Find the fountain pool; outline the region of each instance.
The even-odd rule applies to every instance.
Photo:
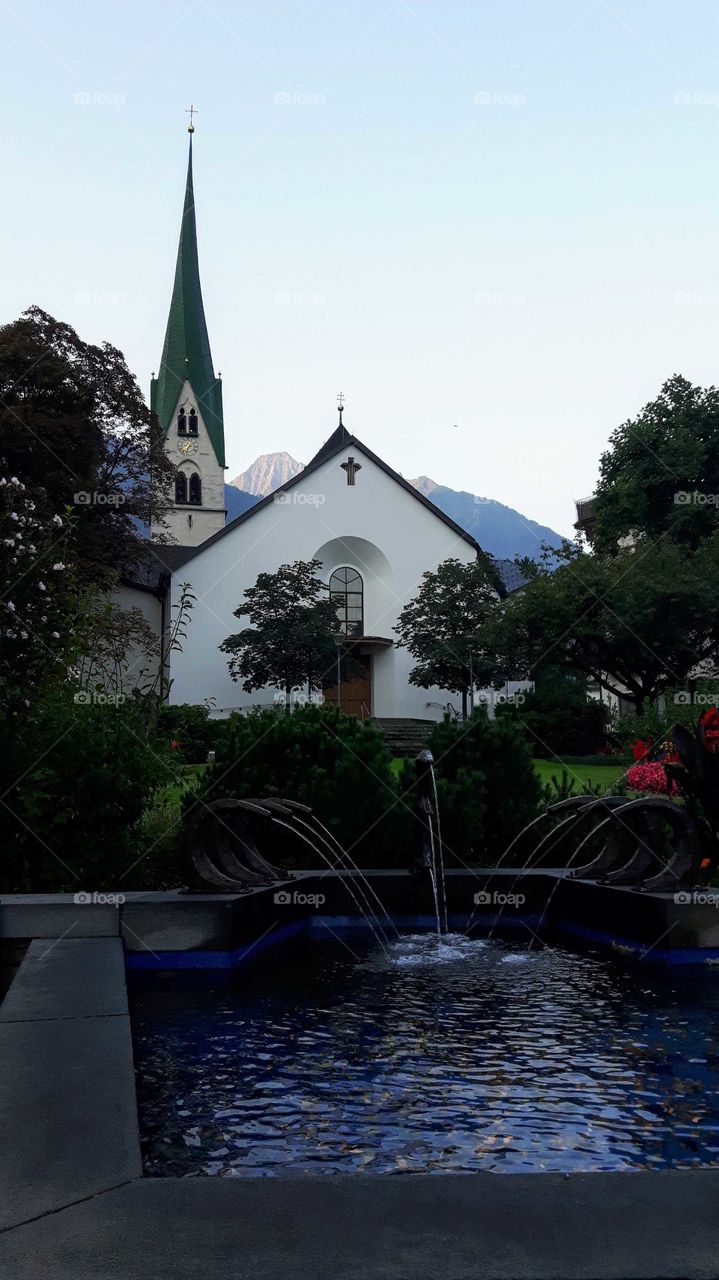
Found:
[[[596,1171],[719,1165],[719,993],[713,973],[665,971],[632,966],[600,953],[532,943],[429,933],[404,935],[386,949],[367,939],[305,941],[288,953],[223,978],[215,974],[129,975],[145,1171],[152,1176],[214,1175],[224,1177],[357,1173]]]

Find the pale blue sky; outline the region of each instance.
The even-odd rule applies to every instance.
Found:
[[[70,3],[3,3],[2,322],[34,302],[72,324],[90,341],[110,340],[123,350],[145,393],[159,361],[172,282],[186,161],[185,107],[196,102],[195,185],[204,294],[215,365],[223,374],[230,479],[260,453],[285,448],[305,462],[334,427],[336,391],[347,395],[346,423],[398,470],[499,499],[564,532],[571,530],[574,498],[592,491],[599,455],[613,427],[636,412],[674,371],[708,385],[719,370],[719,230],[717,220],[719,6],[715,0],[596,0],[453,0],[371,0]]]

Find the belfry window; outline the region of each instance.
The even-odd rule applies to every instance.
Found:
[[[194,436],[198,436],[198,418],[194,406],[190,411],[188,423],[188,433]]]
[[[177,474],[175,482],[175,504],[183,504],[187,503],[187,477],[181,472]]]
[[[198,473],[194,473],[190,476],[189,485],[189,503],[195,505],[201,505],[202,501],[202,494],[201,479]]]
[[[363,579],[357,571],[348,567],[342,567],[333,572],[329,581],[330,596],[336,607],[339,623],[339,631],[345,635],[362,635],[364,630],[363,609]]]
[[[178,435],[187,435],[187,420],[184,407],[181,407],[178,413],[177,420],[177,431]]]

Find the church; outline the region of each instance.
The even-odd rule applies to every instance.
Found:
[[[457,696],[439,688],[421,689],[408,683],[413,662],[407,650],[396,647],[394,627],[403,606],[415,596],[424,573],[451,557],[468,564],[484,554],[478,543],[352,433],[340,399],[338,423],[300,473],[231,522],[227,522],[224,497],[225,443],[221,380],[214,371],[200,282],[192,166],[192,128],[190,124],[189,158],[174,286],[159,371],[151,385],[151,404],[166,438],[166,448],[177,467],[174,500],[168,519],[172,544],[161,543],[168,530],[152,529],[151,560],[162,570],[152,587],[159,610],[158,633],[166,636],[185,584],[196,597],[181,649],[164,644],[164,662],[171,703],[209,704],[216,716],[273,704],[279,692],[272,687],[249,694],[231,679],[221,643],[248,623],[232,616],[260,572],[274,572],[281,564],[315,558],[337,608],[338,634],[352,642],[353,677],[327,688],[321,697],[360,717],[438,719]],[[127,585],[131,597],[140,587]]]

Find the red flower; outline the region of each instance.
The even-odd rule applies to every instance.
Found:
[[[628,787],[634,791],[668,795],[678,794],[678,787],[673,779],[670,784],[667,774],[661,764],[657,762],[650,763],[638,763],[630,767],[626,775]]]
[[[700,734],[703,738],[704,744],[707,750],[711,752],[716,752],[719,748],[719,712],[716,707],[712,706],[702,713],[699,719],[699,724]]]
[[[174,750],[180,749],[181,744],[175,739],[170,740],[170,748]]]
[[[639,760],[643,756],[650,750],[653,744],[652,739],[646,740],[638,739],[629,746],[635,760]]]

